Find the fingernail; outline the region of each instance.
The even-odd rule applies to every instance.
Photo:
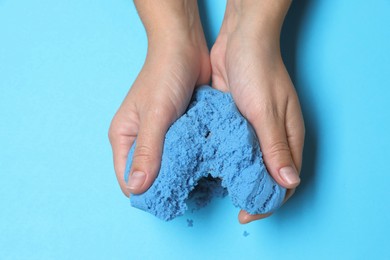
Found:
[[[131,189],[136,189],[141,187],[145,181],[146,177],[146,175],[144,172],[140,171],[134,171],[130,176],[128,183],[128,188]]]
[[[288,166],[281,168],[279,171],[279,173],[282,178],[287,184],[291,185],[295,185],[299,183],[300,181],[300,179],[297,173],[294,168],[290,166]]]

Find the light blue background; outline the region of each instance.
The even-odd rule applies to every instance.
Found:
[[[244,259],[390,259],[389,237],[390,227],[390,170],[390,108],[390,0],[316,0],[294,1],[283,30],[282,45],[286,63],[299,94],[306,122],[307,133],[302,184],[292,199],[271,218],[244,226],[237,223],[237,212],[228,199],[216,201],[202,211],[165,223],[150,215],[131,208],[127,199],[121,194],[114,175],[107,132],[110,121],[143,64],[146,52],[146,37],[132,2],[128,0],[72,0],[54,1],[0,0],[0,259]],[[200,6],[210,46],[215,39],[224,13],[224,0],[202,0]],[[194,226],[188,228],[186,218],[193,218]],[[242,236],[245,230],[250,236]]]

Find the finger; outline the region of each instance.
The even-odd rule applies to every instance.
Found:
[[[137,194],[145,192],[152,184],[158,173],[160,166],[164,138],[169,125],[168,121],[164,119],[166,117],[155,115],[149,115],[141,122],[139,132],[137,137],[135,150],[133,156],[129,179],[127,185],[131,193]]]
[[[136,134],[138,130],[137,124],[132,122],[128,122],[124,124],[118,124],[117,122],[118,120],[114,118],[110,126],[109,133],[109,138],[111,145],[113,153],[114,168],[118,182],[122,191],[126,196],[130,196],[130,192],[128,189],[124,179],[124,171],[125,171],[128,153],[136,137]]]
[[[294,97],[288,104],[286,116],[286,130],[288,143],[292,156],[294,163],[299,174],[301,170],[302,164],[302,158],[304,143],[305,130],[303,118],[301,111],[300,105],[297,97]]]
[[[238,218],[240,223],[242,224],[246,224],[256,220],[258,220],[266,218],[272,215],[272,211],[271,213],[262,214],[258,214],[252,215],[243,210],[242,209],[239,213]]]
[[[272,215],[273,213],[274,212],[270,212],[265,214],[258,214],[252,215],[247,212],[244,210],[240,210],[238,217],[240,223],[242,224],[246,224],[256,220],[258,220],[266,218]],[[287,200],[294,194],[296,189],[291,189],[287,190],[285,197],[282,204],[286,203]]]
[[[284,121],[284,116],[279,116],[272,107],[262,110],[263,114],[251,119],[251,122],[255,130],[260,143],[264,161],[269,172],[276,181],[281,185],[289,189],[297,187],[300,183],[300,179],[292,157],[288,143]]]

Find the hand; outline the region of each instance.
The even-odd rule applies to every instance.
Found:
[[[190,1],[184,7],[179,3],[183,0],[171,1],[161,7],[158,0],[150,4],[148,0],[136,1],[137,7],[146,29],[149,43],[147,58],[142,69],[122,104],[113,118],[109,131],[109,139],[112,146],[116,176],[123,193],[128,196],[132,193],[142,193],[150,187],[159,171],[164,139],[169,126],[179,117],[183,114],[188,105],[196,85],[207,84],[210,79],[210,69],[209,56],[195,1]],[[125,183],[124,174],[128,153],[136,137],[137,139],[129,181]],[[154,30],[160,26],[166,30]]]
[[[238,108],[243,115],[252,124],[259,139],[265,164],[272,177],[281,185],[289,189],[286,196],[285,201],[291,196],[295,188],[300,182],[299,174],[301,167],[304,138],[304,125],[298,97],[281,57],[279,43],[280,27],[289,5],[288,1],[279,1],[257,0],[256,4],[245,6],[246,1],[230,0],[227,5],[224,21],[219,35],[216,42],[211,51],[212,77],[213,87],[225,91],[231,91],[234,100]],[[251,215],[242,210],[238,216],[241,223],[246,223],[269,216],[271,214]],[[263,10],[256,13],[252,10]],[[269,19],[266,14],[271,14]]]

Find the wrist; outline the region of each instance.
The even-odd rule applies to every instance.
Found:
[[[197,0],[171,0],[167,1],[155,0],[135,0],[135,4],[137,8],[140,17],[144,25],[147,35],[150,44],[155,42],[161,44],[175,44],[181,42],[188,44],[198,44],[199,38],[202,38],[203,31],[201,27],[200,19],[198,11]]]
[[[231,21],[226,22],[230,24],[230,30],[227,30],[231,33],[238,31],[245,37],[254,38],[273,45],[279,44],[281,28],[286,14],[291,4],[291,0],[229,0],[227,8],[228,15],[224,17]]]

